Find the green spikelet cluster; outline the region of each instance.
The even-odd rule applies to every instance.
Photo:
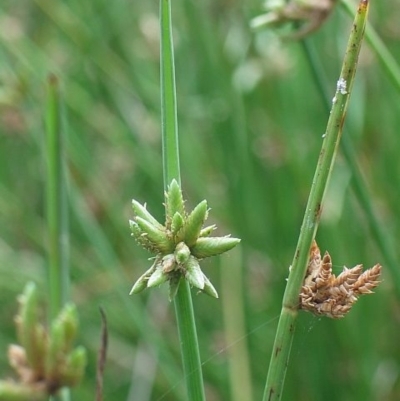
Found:
[[[59,389],[66,386],[71,387],[79,383],[83,376],[87,360],[86,351],[83,347],[72,348],[78,329],[78,320],[76,308],[73,304],[67,304],[52,323],[48,331],[39,320],[37,287],[32,283],[28,283],[23,293],[19,298],[20,307],[19,312],[15,319],[17,328],[17,334],[20,345],[10,345],[8,352],[9,362],[18,375],[18,381],[0,381],[0,400],[37,401],[48,400],[49,396],[57,393]]]
[[[168,281],[170,288],[169,294],[170,300],[174,298],[182,278],[187,280],[190,284],[207,294],[217,298],[218,295],[214,287],[201,270],[199,262],[203,258],[219,255],[235,247],[241,240],[230,236],[220,237],[212,237],[208,236],[216,229],[215,225],[202,228],[208,216],[208,206],[205,200],[199,203],[190,214],[186,212],[181,189],[177,181],[173,179],[165,195],[166,219],[165,225],[160,224],[148,211],[145,207],[135,200],[131,201],[135,217],[130,222],[132,235],[139,245],[155,254],[154,263],[136,282],[131,289],[130,294],[142,292],[145,288],[154,287]]]

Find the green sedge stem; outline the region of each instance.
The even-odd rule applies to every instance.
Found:
[[[356,160],[356,153],[350,139],[344,134],[341,150],[351,171],[352,177],[352,188],[361,207],[367,219],[371,233],[385,260],[385,264],[392,275],[396,291],[400,299],[400,271],[397,267],[397,259],[395,251],[390,245],[391,241],[388,237],[388,233],[383,229],[374,211],[370,196]],[[324,71],[317,53],[309,41],[303,40],[302,42],[305,54],[309,62],[315,82],[320,93],[326,109],[329,111],[330,107],[330,97],[327,87],[326,77],[324,75]],[[365,36],[367,40],[368,29],[367,25]]]
[[[180,179],[179,147],[178,134],[177,111],[174,58],[173,47],[171,17],[171,0],[160,0],[161,61],[161,99],[162,121],[162,139],[163,159],[164,185],[166,189],[173,179],[176,179],[179,185],[181,184]]]
[[[365,39],[377,57],[380,63],[395,86],[400,92],[400,71],[399,64],[387,48],[376,32],[371,25],[367,25],[365,33]],[[346,0],[341,0],[341,3],[345,11],[351,16],[353,12],[353,7],[350,1]]]
[[[323,200],[337,152],[352,86],[365,27],[368,10],[368,0],[361,0],[358,9],[348,43],[340,77],[337,83],[337,89],[332,102],[332,107],[316,170],[312,184],[296,250],[283,299],[283,303],[275,340],[272,352],[264,394],[263,401],[276,401],[281,399],[282,392],[293,339],[299,304],[299,295],[306,271],[309,257],[309,251],[317,230],[322,209]]]
[[[55,319],[62,307],[68,301],[69,285],[68,249],[68,239],[66,189],[61,123],[61,109],[58,79],[53,75],[48,77],[47,90],[46,129],[47,159],[47,223],[48,227],[49,291],[49,299],[51,320]],[[68,389],[64,389],[56,396],[49,397],[53,401],[68,401],[70,397]]]
[[[64,304],[68,299],[69,281],[69,276],[67,252],[68,241],[67,226],[67,214],[66,193],[63,160],[61,121],[61,110],[59,94],[59,86],[57,78],[52,75],[48,78],[47,93],[46,128],[47,150],[47,218],[49,242],[48,247],[49,269],[50,311],[52,320],[56,317]]]
[[[165,190],[174,178],[180,184],[179,150],[176,94],[173,47],[171,19],[171,0],[160,0],[161,59],[161,92],[163,160],[164,184]],[[193,307],[189,283],[185,280],[181,280],[177,294],[174,300],[182,357],[188,399],[192,401],[204,401],[205,397],[200,357]]]
[[[182,358],[187,391],[188,400],[199,401],[204,401],[205,399],[203,379],[201,365],[198,342],[194,317],[194,313],[190,289],[189,283],[185,280],[181,280],[178,291],[174,301],[181,347]]]

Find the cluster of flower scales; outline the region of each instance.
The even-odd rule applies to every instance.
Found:
[[[370,269],[363,272],[363,265],[357,265],[351,269],[344,267],[344,270],[336,277],[332,272],[332,263],[330,255],[327,251],[321,259],[320,251],[318,246],[314,240],[310,252],[310,258],[306,275],[300,295],[300,308],[311,312],[317,315],[327,316],[333,318],[342,318],[352,307],[361,295],[372,293],[374,288],[380,283],[379,278],[381,271],[381,265],[377,264]]]

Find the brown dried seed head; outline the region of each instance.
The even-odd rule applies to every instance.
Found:
[[[352,305],[337,305],[332,312],[332,313],[329,317],[336,319],[343,318],[350,310]]]
[[[354,284],[353,287],[355,293],[363,294],[372,293],[372,289],[373,289],[380,283],[379,279],[381,271],[381,265],[377,264],[363,273],[362,273]]]
[[[321,256],[320,251],[318,246],[314,240],[311,246],[310,251],[310,256],[307,270],[305,283],[306,285],[311,284],[311,283],[315,278],[318,274],[321,264]]]
[[[311,312],[317,315],[322,315],[334,318],[341,318],[348,313],[353,305],[362,294],[372,293],[372,290],[380,283],[379,278],[382,267],[378,264],[363,273],[361,264],[349,269],[345,267],[342,273],[337,278],[332,273],[332,264],[330,256],[327,251],[322,260],[318,246],[314,240],[310,250],[310,259],[306,275],[300,296],[300,308]]]
[[[344,269],[339,275],[332,283],[333,286],[337,286],[346,283],[347,285],[351,285],[356,282],[362,272],[363,267],[361,264],[349,269],[345,266]]]
[[[329,284],[331,280],[332,280],[334,276],[332,276],[332,265],[331,258],[328,252],[325,252],[324,257],[323,257],[316,281],[317,285],[317,287],[321,287]]]

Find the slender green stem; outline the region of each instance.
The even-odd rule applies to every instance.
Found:
[[[174,178],[180,184],[179,151],[176,95],[174,62],[171,19],[171,0],[160,0],[161,60],[161,89],[162,123],[163,165],[165,189]],[[189,283],[185,280],[181,280],[177,294],[174,301],[185,377],[188,397],[192,401],[205,401],[204,389],[201,365],[193,307]]]
[[[160,0],[160,20],[161,24],[160,28],[161,34],[161,95],[162,117],[162,137],[163,159],[164,184],[165,190],[174,178],[180,184],[179,144],[178,137],[177,109],[174,60],[171,17],[171,0]]]
[[[197,335],[194,317],[194,313],[189,283],[185,280],[181,280],[178,292],[175,298],[175,310],[177,319],[181,349],[183,364],[187,390],[188,400],[199,401],[204,401],[205,397],[202,372]]]
[[[309,257],[309,251],[319,223],[324,196],[328,183],[337,152],[349,98],[352,87],[366,22],[368,7],[368,0],[361,0],[358,9],[350,36],[336,92],[332,102],[332,107],[316,170],[312,184],[298,242],[296,249],[283,300],[283,304],[271,357],[263,401],[281,400],[282,392],[298,313],[299,295],[306,271]]]
[[[395,86],[400,92],[400,69],[399,64],[387,48],[376,32],[371,25],[366,26],[365,38],[366,42],[370,45],[370,47],[377,57],[380,63]],[[346,12],[351,16],[353,12],[353,6],[349,0],[341,0],[341,3]]]
[[[364,212],[368,222],[371,234],[381,250],[386,265],[392,275],[398,297],[400,297],[400,271],[397,265],[397,258],[395,250],[390,245],[391,241],[388,237],[388,233],[383,229],[374,211],[370,196],[356,160],[356,153],[352,145],[350,138],[344,135],[342,141],[342,145],[341,150],[350,169],[352,174],[352,188],[361,207]],[[302,42],[306,56],[309,62],[315,82],[323,100],[324,104],[329,112],[330,107],[330,97],[327,87],[327,81],[318,55],[309,40],[303,40]],[[367,40],[368,30],[367,26],[365,36]],[[371,47],[374,44],[370,43]]]
[[[48,242],[50,307],[51,319],[55,318],[68,297],[69,281],[69,276],[67,252],[67,214],[66,193],[64,172],[62,147],[61,116],[58,79],[54,76],[50,76],[48,80],[48,87],[46,122],[47,152],[47,217],[49,244]]]
[[[52,321],[57,316],[61,309],[68,299],[69,285],[68,250],[68,233],[66,191],[61,123],[61,110],[58,79],[52,75],[48,78],[47,93],[46,128],[47,156],[47,213],[48,235],[49,281],[49,293],[50,313]],[[68,389],[64,389],[56,396],[49,397],[53,401],[68,401],[70,398]]]

